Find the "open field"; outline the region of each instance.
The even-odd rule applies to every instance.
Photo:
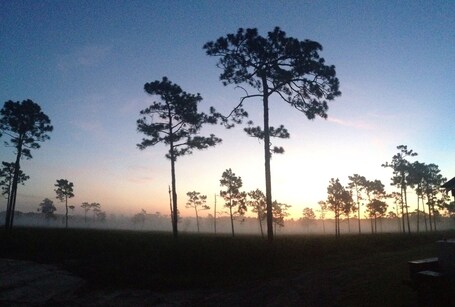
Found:
[[[435,241],[447,237],[455,237],[455,232],[428,233],[417,235],[392,234],[343,236],[338,240],[330,236],[289,236],[277,237],[274,243],[270,244],[255,236],[242,236],[236,237],[205,235],[182,235],[175,241],[170,233],[69,229],[17,228],[8,236],[4,231],[0,231],[0,258],[30,260],[42,263],[56,264],[62,268],[87,280],[89,289],[95,290],[134,288],[165,292],[187,290],[229,292],[231,296],[222,298],[227,305],[236,296],[260,297],[264,300],[271,296],[299,296],[292,301],[305,302],[310,305],[328,305],[351,306],[355,305],[390,306],[410,306],[416,303],[416,293],[402,282],[408,278],[407,260],[433,257],[437,254]]]

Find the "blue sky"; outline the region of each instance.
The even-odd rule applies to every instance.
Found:
[[[211,105],[226,112],[237,103],[241,92],[232,86],[224,87],[218,79],[220,71],[216,66],[216,59],[206,56],[202,47],[206,42],[235,31],[240,27],[255,27],[264,35],[278,25],[290,36],[318,41],[324,48],[321,54],[329,64],[335,64],[343,95],[329,105],[328,119],[311,121],[275,97],[271,106],[271,125],[285,124],[291,135],[290,139],[276,142],[287,150],[284,155],[274,156],[272,162],[273,198],[293,206],[293,213],[297,217],[305,206],[316,207],[317,201],[326,198],[326,188],[331,177],[338,177],[346,185],[348,176],[356,173],[388,183],[392,171],[380,167],[383,162],[391,160],[397,145],[405,144],[420,154],[415,158],[422,162],[438,164],[445,177],[455,177],[455,86],[455,2],[447,1],[1,1],[0,8],[0,101],[31,99],[40,104],[55,126],[50,140],[34,153],[34,159],[22,162],[23,170],[32,177],[18,193],[18,211],[35,210],[44,197],[54,198],[53,185],[57,179],[65,178],[75,183],[75,197],[70,201],[78,207],[83,201],[100,202],[107,213],[134,214],[143,208],[149,212],[168,213],[169,161],[164,158],[165,146],[157,146],[140,152],[135,146],[143,137],[135,131],[140,111],[153,101],[143,91],[143,84],[166,77],[190,93],[201,93],[204,100],[200,107],[205,112]],[[220,127],[207,127],[203,132],[216,134],[224,140],[218,147],[181,158],[177,163],[177,186],[182,214],[193,214],[185,210],[186,192],[194,190],[209,195],[209,206],[219,189],[219,180],[223,171],[229,167],[244,180],[245,191],[264,187],[262,143],[245,135],[240,127],[234,130],[225,130]],[[262,114],[259,101],[250,101],[246,106],[253,119],[259,120]],[[13,154],[10,148],[0,147],[1,160],[13,161]]]

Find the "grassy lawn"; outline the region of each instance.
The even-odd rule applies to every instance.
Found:
[[[68,229],[16,228],[10,236],[0,230],[0,257],[56,264],[86,279],[93,289],[131,287],[165,291],[170,290],[198,288],[229,288],[246,283],[253,283],[265,280],[290,278],[294,280],[303,279],[301,290],[311,292],[316,287],[333,295],[334,305],[406,305],[414,299],[415,293],[402,282],[408,277],[407,260],[437,256],[436,241],[444,237],[455,237],[455,232],[405,235],[401,234],[357,235],[346,235],[338,239],[328,236],[289,236],[277,237],[274,243],[270,244],[255,236],[241,236],[237,237],[188,234],[181,234],[178,240],[174,240],[171,234],[165,233],[124,231]]]

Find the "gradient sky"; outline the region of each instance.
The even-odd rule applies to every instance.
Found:
[[[346,185],[348,176],[357,173],[389,184],[392,173],[380,166],[395,154],[397,145],[404,144],[418,153],[417,161],[438,164],[447,179],[455,175],[455,1],[441,1],[0,1],[0,101],[31,99],[40,105],[55,126],[50,141],[43,143],[41,149],[33,151],[34,159],[22,162],[22,169],[32,178],[19,189],[17,210],[34,211],[45,197],[55,200],[60,214],[65,211],[55,198],[54,185],[57,179],[64,178],[74,182],[76,195],[70,202],[78,207],[84,201],[99,202],[108,214],[133,214],[143,210],[168,214],[169,202],[167,190],[170,183],[170,162],[163,157],[167,149],[162,144],[140,152],[136,146],[143,136],[135,131],[139,112],[154,100],[143,91],[144,83],[159,80],[165,76],[189,93],[201,93],[204,100],[199,109],[206,112],[211,105],[226,112],[236,105],[243,92],[220,84],[216,58],[206,56],[202,47],[206,42],[236,31],[240,27],[256,27],[263,36],[278,25],[291,37],[318,41],[324,48],[321,54],[329,64],[335,64],[343,95],[329,105],[328,119],[307,120],[303,115],[275,97],[271,101],[271,125],[285,124],[292,138],[273,142],[286,150],[285,155],[274,155],[272,161],[273,199],[292,205],[293,216],[299,218],[304,207],[317,207],[317,201],[326,199],[326,189],[330,178],[337,177]],[[218,126],[204,128],[203,133],[216,133],[224,142],[215,148],[181,158],[176,162],[179,208],[184,216],[193,213],[185,208],[186,192],[195,190],[208,195],[210,206],[220,189],[219,180],[223,171],[229,167],[243,179],[245,190],[265,189],[262,143],[244,134],[240,126],[230,131]],[[251,116],[259,123],[262,114],[260,101],[251,100],[245,105]],[[1,146],[0,152],[2,161],[14,161],[13,150]],[[0,210],[4,210],[7,201],[1,200]]]

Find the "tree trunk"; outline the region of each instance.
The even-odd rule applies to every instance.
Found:
[[[68,207],[67,200],[68,196],[66,194],[65,197],[65,206],[66,210],[65,217],[65,227],[67,230],[68,226]]]
[[[419,204],[420,205],[419,201],[420,199],[419,195],[417,195],[417,233],[421,232],[420,231],[420,218],[419,220],[420,215],[419,212],[420,208]]]
[[[173,234],[174,238],[178,238],[178,219],[177,198],[176,188],[175,169],[175,165],[173,149],[172,147],[171,152],[171,177],[172,183],[171,181],[172,187],[172,199],[173,203],[172,218],[172,226]]]
[[[409,213],[407,201],[407,190],[405,185],[404,190],[405,205],[406,213],[406,217],[408,232],[409,235],[411,232],[410,226]]]
[[[172,209],[172,223],[173,237],[176,239],[178,236],[178,219],[177,196],[176,189],[175,166],[175,160],[176,160],[174,148],[174,135],[172,127],[173,127],[171,110],[169,108],[168,112],[169,124],[169,135],[170,143],[169,141],[170,148],[170,152],[169,150],[170,155],[171,165],[171,174],[172,196],[172,200],[173,204]]]
[[[361,219],[360,221],[361,217],[360,208],[360,204],[361,203],[357,202],[358,208],[358,226],[359,234],[361,234]]]
[[[404,204],[403,187],[400,188],[401,204],[401,211],[402,215],[401,220],[402,218],[402,232],[405,233],[406,233],[405,222],[405,217]]]
[[[436,218],[436,216],[434,208],[434,203],[432,206],[433,218],[434,230],[437,231]]]
[[[270,160],[271,156],[270,151],[270,146],[269,123],[269,108],[268,95],[269,97],[268,89],[267,80],[265,76],[262,77],[263,95],[263,104],[264,136],[264,147],[265,169],[266,193],[267,215],[267,227],[268,241],[271,242],[273,241],[273,224],[272,201],[271,175]]]
[[[262,239],[263,238],[264,238],[263,226],[262,225],[261,215],[258,211],[258,218],[260,229]]]
[[[198,212],[196,207],[195,206],[195,210],[197,225],[197,231],[199,234],[200,231],[198,217]]]
[[[428,227],[426,214],[425,209],[425,205],[424,196],[422,193],[422,206],[424,221],[425,227],[425,231],[428,232]]]
[[[217,233],[216,222],[216,216],[217,212],[216,209],[217,203],[216,201],[217,197],[215,193],[214,211],[214,231],[215,235]]]
[[[7,210],[5,218],[5,228],[7,231],[11,231],[13,226],[15,206],[16,202],[17,189],[20,167],[20,162],[22,151],[22,135],[19,139],[17,150],[17,154],[16,158],[13,178],[12,187],[10,192],[9,199],[7,206]]]
[[[232,212],[232,200],[230,200],[230,207],[229,205],[230,215],[231,225],[232,237],[234,237],[235,236],[234,229],[233,215]]]

